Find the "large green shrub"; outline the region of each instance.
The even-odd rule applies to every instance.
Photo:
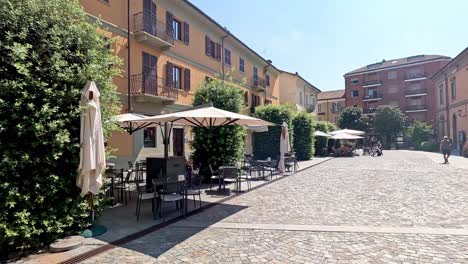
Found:
[[[193,149],[192,158],[195,163],[203,165],[201,170],[203,175],[209,175],[208,164],[215,168],[227,164],[232,164],[240,160],[242,157],[244,145],[245,128],[237,126],[228,126],[217,128],[193,128],[194,137],[191,145]],[[227,82],[218,79],[214,79],[204,83],[197,89],[193,102],[194,106],[210,103],[215,107],[229,111],[238,113],[242,109],[243,101],[243,96],[241,90],[231,85]]]
[[[314,121],[311,114],[303,112],[298,112],[294,117],[292,121],[294,134],[293,146],[298,160],[308,160],[312,158],[315,152],[314,145]]]
[[[36,249],[53,241],[60,236],[75,232],[85,225],[88,218],[88,206],[86,200],[81,197],[75,182],[79,162],[80,94],[87,80],[95,80],[101,93],[102,118],[106,134],[111,130],[112,122],[108,122],[113,114],[120,108],[112,79],[119,71],[110,66],[121,62],[105,47],[107,43],[97,32],[97,25],[88,23],[88,18],[77,1],[1,0],[0,11],[0,180],[0,257],[4,257],[9,253]]]
[[[432,152],[437,152],[439,149],[439,145],[433,141],[424,141],[419,143],[416,148],[418,150]]]
[[[262,106],[255,108],[255,115],[259,118],[280,125],[277,126],[269,127],[267,132],[259,132],[253,133],[253,146],[253,153],[256,159],[265,159],[270,156],[273,159],[277,159],[280,154],[280,143],[281,125],[284,121],[288,124],[290,139],[292,142],[293,135],[292,124],[292,120],[294,113],[289,107],[281,105],[269,105],[265,106]]]
[[[407,133],[408,137],[409,135],[410,143],[415,146],[416,146],[416,148],[420,147],[422,142],[430,141],[433,137],[432,132],[432,126],[429,125],[423,122],[416,121],[408,128]]]

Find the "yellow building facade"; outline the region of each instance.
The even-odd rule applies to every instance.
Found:
[[[131,112],[149,115],[156,115],[191,108],[195,91],[206,80],[212,78],[228,79],[243,92],[246,103],[245,114],[252,112],[252,108],[263,104],[279,104],[279,76],[281,72],[269,61],[260,56],[227,30],[191,3],[184,0],[87,0],[79,1],[88,14],[91,21],[99,20],[102,35],[107,38],[112,38],[116,41],[110,46],[111,50],[123,60],[122,77],[116,77],[114,81],[117,85],[123,107],[122,113],[128,112],[129,104]],[[126,133],[114,133],[108,144],[116,149],[116,164],[122,166],[128,161],[140,160],[149,157],[162,157],[163,153],[162,137],[158,128],[149,128],[130,135]],[[191,136],[189,129],[177,126],[171,134],[169,155],[186,156],[190,154],[189,143]]]
[[[318,106],[317,108],[318,120],[331,122],[336,124],[338,123],[338,119],[341,113],[346,106],[345,101],[345,89],[339,90],[328,91],[322,92],[318,94]]]
[[[448,136],[455,144],[458,150],[462,149],[462,145],[466,143],[466,139],[468,134],[468,48],[467,48],[459,54],[440,70],[432,76],[436,89],[435,93],[436,95],[436,115],[435,130],[439,140],[444,136]]]

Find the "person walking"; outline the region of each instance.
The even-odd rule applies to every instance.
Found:
[[[444,164],[446,164],[448,163],[448,159],[450,156],[452,144],[450,139],[446,136],[445,135],[440,144],[440,151],[442,152],[444,159]]]

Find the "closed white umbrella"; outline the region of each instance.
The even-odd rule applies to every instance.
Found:
[[[330,139],[338,139],[351,140],[362,139],[363,137],[355,135],[344,133],[339,133],[341,134],[336,134],[330,137]]]
[[[282,127],[282,131],[280,137],[280,158],[278,166],[278,170],[282,173],[285,172],[285,153],[289,153],[291,150],[288,128],[287,124],[283,121]]]
[[[105,154],[104,139],[101,120],[101,115],[99,99],[100,94],[94,81],[88,81],[85,87],[82,91],[80,104],[82,108],[80,132],[80,158],[79,171],[76,183],[81,190],[81,195],[83,196],[89,193],[90,195],[90,206],[93,211],[93,195],[98,193],[102,185],[102,174],[105,169],[106,164],[105,159]]]
[[[330,135],[334,135],[343,133],[353,135],[363,135],[366,133],[363,131],[348,129],[341,129],[343,130],[332,131],[334,132],[329,132]]]
[[[331,135],[321,131],[315,131],[314,134],[314,136],[329,137],[331,137]]]

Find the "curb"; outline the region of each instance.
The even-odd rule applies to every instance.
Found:
[[[299,169],[292,174],[281,177],[258,185],[245,192],[230,196],[222,199],[217,202],[210,203],[187,213],[185,217],[183,216],[178,216],[168,220],[168,221],[154,225],[142,230],[111,242],[110,243],[89,251],[60,262],[60,264],[76,264],[105,252],[114,248],[118,246],[129,242],[139,238],[177,222],[186,218],[187,217],[200,213],[217,205],[228,201],[242,195],[270,184],[276,182],[294,175],[305,170],[319,165],[334,158],[332,157],[327,159],[303,168]]]

